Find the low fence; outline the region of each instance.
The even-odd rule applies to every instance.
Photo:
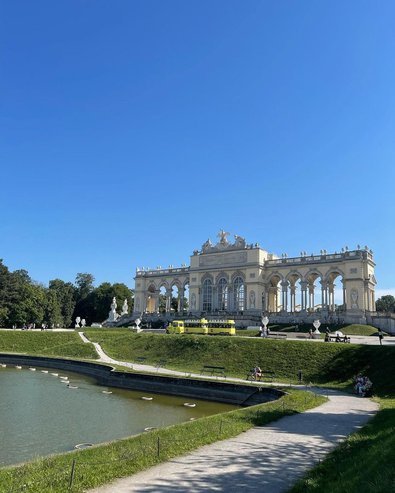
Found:
[[[222,418],[215,421],[209,426],[205,422],[204,427],[205,432],[196,434],[196,430],[191,430],[182,435],[181,439],[171,437],[171,430],[153,430],[132,438],[127,450],[112,459],[104,460],[97,460],[94,456],[91,461],[84,457],[84,452],[93,452],[98,458],[115,452],[111,445],[103,445],[103,449],[98,453],[96,446],[87,450],[56,457],[42,460],[41,465],[36,467],[35,471],[29,466],[24,470],[17,467],[9,470],[5,481],[9,486],[4,491],[0,485],[0,492],[15,493],[27,492],[41,493],[48,492],[59,493],[84,491],[97,485],[97,473],[104,470],[108,471],[107,478],[101,477],[101,482],[109,482],[118,477],[131,475],[141,470],[151,467],[172,457],[184,454],[202,445],[212,443],[239,433],[232,431],[232,422]],[[262,418],[270,413],[271,419],[277,419],[294,411],[285,400],[269,403],[270,408],[249,409],[248,420],[254,425],[259,425]],[[305,394],[305,406],[310,398],[315,402],[318,397],[314,394]],[[54,464],[59,458],[62,464]]]

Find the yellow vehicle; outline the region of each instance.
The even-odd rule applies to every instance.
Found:
[[[229,319],[227,320],[214,320],[208,321],[208,335],[236,335],[235,321]]]
[[[183,321],[175,320],[170,323],[167,329],[167,333],[174,334],[192,334],[215,335],[235,335],[236,333],[234,320],[214,320],[210,321],[203,318],[202,319],[188,320]]]

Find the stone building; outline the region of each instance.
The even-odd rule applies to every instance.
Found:
[[[218,243],[213,244],[208,239],[190,258],[190,265],[175,268],[171,266],[167,269],[158,268],[153,270],[137,269],[135,279],[135,293],[134,316],[157,314],[159,310],[160,293],[166,300],[164,315],[173,316],[231,316],[237,320],[256,322],[265,312],[273,322],[308,321],[318,317],[322,320],[340,319],[345,322],[365,323],[367,314],[375,311],[375,285],[373,252],[366,247],[353,250],[344,249],[340,252],[328,253],[323,249],[318,255],[303,253],[298,257],[278,256],[266,251],[257,244],[247,244],[244,238],[235,235],[233,243],[228,240],[229,233],[220,230]],[[177,306],[172,309],[171,304],[176,291]],[[188,307],[184,306],[185,296],[188,300]]]

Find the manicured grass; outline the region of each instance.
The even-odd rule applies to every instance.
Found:
[[[357,335],[368,336],[377,335],[378,333],[378,329],[372,326],[368,325],[363,325],[353,324],[351,325],[345,326],[340,329],[344,334],[351,335]]]
[[[388,346],[374,346],[347,344],[327,344],[308,341],[287,341],[256,338],[224,337],[207,337],[188,335],[133,334],[127,331],[110,331],[89,331],[89,338],[95,342],[99,342],[107,353],[114,358],[121,361],[135,361],[139,357],[146,357],[146,364],[154,364],[161,360],[166,360],[166,367],[178,370],[200,373],[202,365],[211,364],[225,367],[227,376],[245,378],[248,370],[258,364],[262,369],[274,371],[277,381],[298,381],[298,370],[302,371],[303,381],[324,384],[349,385],[356,374],[361,372],[369,375],[374,384],[376,392],[384,395],[395,374],[395,348]]]
[[[164,461],[192,450],[200,446],[238,435],[254,426],[263,425],[287,415],[298,413],[321,404],[326,398],[306,392],[292,390],[278,401],[211,416],[165,428],[111,443],[67,454],[54,456],[11,468],[0,469],[0,492],[8,492],[27,491],[31,493],[63,493],[68,490],[71,476],[72,462],[75,458],[75,472],[71,490],[75,493],[106,483],[116,478],[130,475]]]
[[[0,352],[5,352],[24,353],[32,355],[39,355],[91,359],[97,359],[97,355],[92,344],[87,344],[83,342],[77,333],[73,331],[67,332],[54,332],[10,331],[0,330]]]

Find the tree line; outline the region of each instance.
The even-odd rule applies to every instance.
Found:
[[[125,284],[104,282],[97,287],[94,286],[95,279],[93,275],[88,273],[78,273],[74,283],[64,281],[60,279],[50,280],[48,287],[32,280],[25,269],[10,271],[0,258],[0,327],[20,326],[31,324],[38,326],[44,324],[49,326],[72,327],[77,316],[85,319],[88,325],[94,322],[102,322],[107,319],[113,297],[117,300],[118,307],[121,307],[126,298],[131,313],[133,307],[133,290],[129,289]]]

